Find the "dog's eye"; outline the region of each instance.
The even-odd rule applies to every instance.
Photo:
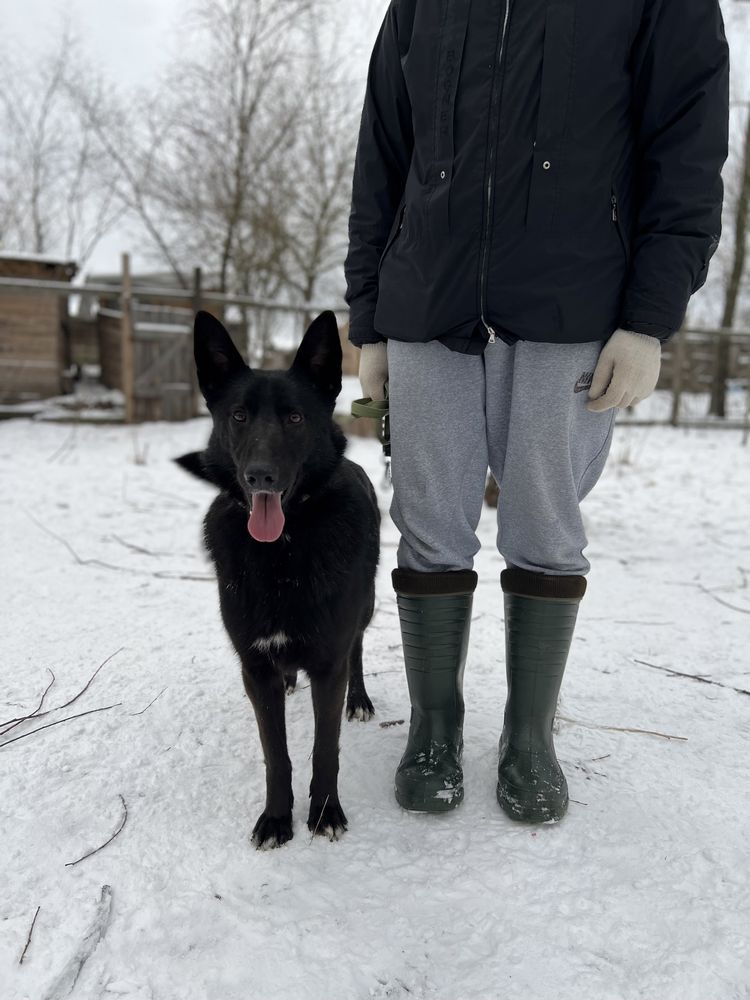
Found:
[[[235,409],[232,413],[232,417],[235,421],[240,422],[246,422],[247,418],[246,412],[242,409]]]
[[[291,423],[298,424],[302,422],[303,418],[299,412],[294,411],[290,413],[288,418]]]

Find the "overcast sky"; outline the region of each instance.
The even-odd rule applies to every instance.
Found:
[[[48,41],[53,43],[66,14],[91,55],[108,75],[125,83],[148,82],[160,69],[169,55],[171,42],[175,35],[174,26],[185,3],[178,0],[125,0],[115,4],[100,0],[73,0],[69,3],[59,3],[54,0],[22,0],[22,2],[3,4],[3,34],[6,45],[34,53]]]
[[[63,3],[56,0],[21,0],[15,3],[4,3],[2,17],[2,41],[11,51],[17,47],[31,54],[37,53],[47,40],[53,43],[62,22],[67,15],[90,55],[111,78],[126,84],[148,83],[155,79],[178,45],[179,25],[191,0],[119,0],[118,4],[99,0],[73,0]],[[388,0],[335,0],[351,44],[356,45],[363,55],[368,52]]]

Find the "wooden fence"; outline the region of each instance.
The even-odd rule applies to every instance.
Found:
[[[291,315],[299,322],[300,334],[310,318],[325,307],[262,302],[250,298],[202,291],[200,270],[196,270],[191,290],[162,287],[132,287],[128,256],[124,255],[121,285],[95,284],[72,287],[66,282],[0,278],[0,288],[20,296],[58,297],[68,340],[67,361],[100,362],[102,382],[108,387],[122,389],[125,399],[125,417],[128,422],[151,420],[183,420],[201,412],[192,355],[192,320],[194,312],[205,307],[223,319],[227,307],[237,307],[245,313]],[[750,331],[720,331],[708,329],[685,329],[665,345],[659,388],[672,393],[670,412],[655,420],[643,420],[634,415],[626,415],[627,424],[670,423],[674,425],[750,428]],[[744,391],[745,412],[720,420],[707,416],[707,400],[702,414],[690,413],[683,402],[687,397],[720,395],[731,390]],[[72,295],[104,302],[95,319],[85,320],[69,316],[64,306]],[[343,331],[344,373],[356,374],[359,352],[349,344]],[[286,361],[280,353],[271,363],[282,364]],[[243,338],[235,336],[240,347]],[[721,350],[728,342],[728,352]]]
[[[121,389],[124,396],[126,421],[183,420],[202,412],[193,359],[192,328],[193,314],[200,309],[208,309],[224,320],[226,308],[237,307],[246,314],[293,316],[299,325],[300,335],[311,318],[329,306],[285,304],[259,301],[247,296],[236,296],[202,291],[200,268],[195,270],[192,289],[133,286],[128,255],[124,255],[121,285],[91,284],[72,287],[63,282],[0,278],[0,289],[11,290],[22,297],[59,297],[62,306],[72,295],[105,303],[94,319],[87,321],[68,316],[64,309],[63,327],[67,336],[67,357],[61,364],[90,359],[94,341],[101,368],[102,381],[107,387]],[[287,355],[271,349],[266,352],[266,363],[283,363]],[[350,370],[354,364],[355,348],[344,344]],[[243,337],[235,337],[241,351]]]
[[[669,422],[673,425],[745,427],[750,423],[750,331],[730,331],[711,329],[687,329],[680,331],[662,350],[663,361],[658,388],[672,392],[672,402]],[[720,395],[732,390],[744,390],[745,408],[742,416],[720,420],[720,424],[707,412],[699,416],[683,413],[683,400],[690,394],[704,395],[708,398],[717,392],[717,376],[723,381],[718,390]],[[722,344],[727,344],[726,379],[720,366]]]

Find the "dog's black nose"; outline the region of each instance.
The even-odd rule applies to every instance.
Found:
[[[276,469],[267,467],[252,467],[247,469],[244,475],[247,483],[250,487],[256,490],[274,490],[278,481],[278,472]]]

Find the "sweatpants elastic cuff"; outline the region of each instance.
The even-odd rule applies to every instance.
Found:
[[[501,577],[501,585],[504,593],[527,597],[554,600],[581,600],[586,592],[587,582],[585,577],[577,575],[570,576],[536,573],[515,567],[502,570]]]
[[[393,587],[396,592],[405,596],[443,596],[468,594],[473,593],[477,586],[478,576],[475,570],[464,570],[440,572],[422,572],[401,568],[397,568],[392,571],[392,579]]]

